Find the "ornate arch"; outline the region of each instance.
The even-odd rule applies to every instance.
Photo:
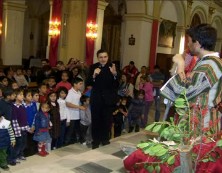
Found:
[[[182,2],[184,1],[177,1],[171,0],[171,1],[174,5],[177,13],[178,19],[178,26],[185,26],[186,24],[186,8],[184,3]],[[166,1],[161,1],[160,4],[159,17],[161,12],[162,11],[163,3]]]
[[[201,24],[201,19],[199,15],[200,14],[195,13],[191,21],[190,25],[191,27]]]
[[[198,7],[195,7],[191,14],[191,18],[190,22],[192,22],[192,20],[195,14],[198,14],[201,20],[201,23],[207,23],[207,13],[205,9],[200,6],[196,6]]]
[[[222,28],[222,18],[219,16],[214,16],[214,18],[212,20],[211,25],[214,25],[215,23],[216,27],[217,30]],[[218,38],[222,39],[220,38],[222,38],[222,33],[220,32],[218,32]]]

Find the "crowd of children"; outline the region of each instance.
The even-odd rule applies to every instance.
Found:
[[[0,167],[5,170],[9,170],[8,164],[9,165],[13,166],[26,160],[26,156],[32,155],[37,153],[41,156],[47,156],[52,149],[59,148],[63,146],[77,142],[81,143],[84,145],[90,145],[91,141],[90,129],[91,121],[91,116],[89,102],[89,97],[84,95],[80,92],[83,86],[83,80],[77,77],[70,82],[68,81],[69,77],[69,72],[65,71],[61,72],[61,81],[56,84],[56,78],[53,76],[49,76],[47,80],[39,84],[37,88],[31,90],[21,81],[25,78],[18,76],[23,74],[18,69],[16,73],[18,79],[10,81],[6,76],[1,76],[0,79],[0,136]],[[12,86],[15,82],[19,87],[13,88]],[[19,86],[17,80],[21,83]]]
[[[84,145],[91,146],[92,141],[91,132],[91,124],[90,95],[91,87],[86,85],[85,77],[81,77],[80,70],[77,75],[75,70],[78,69],[75,65],[71,70],[63,70],[66,68],[61,68],[63,62],[58,62],[59,67],[57,73],[53,73],[52,69],[42,68],[49,70],[39,74],[41,75],[47,74],[45,79],[42,75],[42,80],[38,83],[38,87],[30,90],[28,86],[29,82],[40,77],[32,75],[30,69],[26,71],[19,69],[14,73],[11,68],[7,68],[4,72],[0,74],[0,167],[5,170],[9,169],[8,165],[15,165],[27,159],[26,157],[37,153],[44,157],[48,155],[50,151],[67,145],[79,142]],[[113,136],[118,137],[125,131],[132,132],[135,128],[135,132],[138,132],[140,128],[145,126],[147,122],[147,118],[150,106],[153,100],[152,85],[147,75],[139,76],[139,90],[135,93],[133,84],[127,82],[127,75],[123,73],[119,87],[118,92],[120,98],[113,113],[112,121],[110,124],[114,131]],[[113,131],[110,128],[110,133]]]

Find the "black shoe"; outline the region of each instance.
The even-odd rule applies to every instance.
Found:
[[[99,148],[100,142],[98,141],[93,141],[92,144],[92,149],[94,149]]]
[[[139,132],[140,130],[140,129],[139,125],[136,125],[135,130],[135,132]]]
[[[99,147],[99,145],[92,144],[92,149],[100,148]]]
[[[3,170],[8,171],[9,169],[10,168],[6,165],[2,166],[0,166]]]
[[[8,162],[9,165],[14,166],[16,165],[16,162],[14,161],[10,161],[12,162]]]
[[[134,130],[134,126],[130,126],[129,129],[128,133],[130,133]]]
[[[108,141],[103,141],[102,144],[103,146],[108,145],[111,143]]]

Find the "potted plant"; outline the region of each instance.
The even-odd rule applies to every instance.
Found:
[[[161,171],[161,165],[165,165],[172,168],[172,172],[185,173],[191,173],[196,171],[197,165],[199,162],[203,162],[216,161],[220,157],[220,153],[215,149],[222,146],[222,140],[218,140],[215,146],[208,151],[207,153],[201,154],[202,145],[206,142],[214,141],[213,139],[215,132],[211,125],[208,127],[204,127],[203,118],[207,111],[208,107],[202,107],[197,103],[189,103],[186,96],[186,91],[184,90],[179,97],[175,100],[174,104],[178,117],[170,118],[170,122],[165,121],[163,122],[155,122],[147,126],[145,129],[147,131],[157,132],[159,135],[161,140],[150,140],[140,143],[136,146],[140,149],[146,154],[150,156],[152,161],[149,161],[149,159],[145,162],[135,164],[135,167],[143,165],[143,166],[149,173],[155,172],[157,173]],[[214,123],[218,123],[219,119],[217,122],[212,122],[212,126],[213,127]],[[198,148],[196,147],[198,144]]]

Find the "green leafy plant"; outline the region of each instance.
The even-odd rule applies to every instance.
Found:
[[[200,108],[195,104],[192,106],[197,106],[197,108],[193,109],[197,111],[191,112],[189,103],[186,96],[186,91],[184,90],[178,98],[174,102],[175,109],[178,115],[178,118],[173,118],[171,117],[169,122],[165,121],[163,122],[155,122],[149,125],[144,129],[147,131],[152,131],[150,132],[158,133],[161,139],[168,141],[169,142],[160,142],[156,140],[152,140],[150,139],[146,142],[142,142],[136,146],[141,149],[144,153],[156,158],[156,162],[152,162],[146,161],[148,162],[143,163],[146,170],[151,173],[155,170],[156,172],[160,172],[160,164],[167,164],[170,166],[174,164],[176,156],[179,154],[179,149],[183,146],[191,146],[188,148],[192,149],[193,145],[197,143],[203,143],[203,138],[207,137],[203,134],[204,130],[201,125],[202,117],[207,110],[204,108]],[[206,153],[204,157],[200,158],[198,153],[192,153],[192,161],[194,165],[194,172],[198,162],[206,162],[211,161],[213,162],[221,156],[215,151],[216,147],[222,148],[222,140],[219,140],[216,146],[211,149],[208,153]],[[213,134],[215,132],[212,130],[210,130],[206,133],[209,135]],[[179,172],[180,167],[175,168],[175,172]],[[168,143],[173,140],[173,145]]]

